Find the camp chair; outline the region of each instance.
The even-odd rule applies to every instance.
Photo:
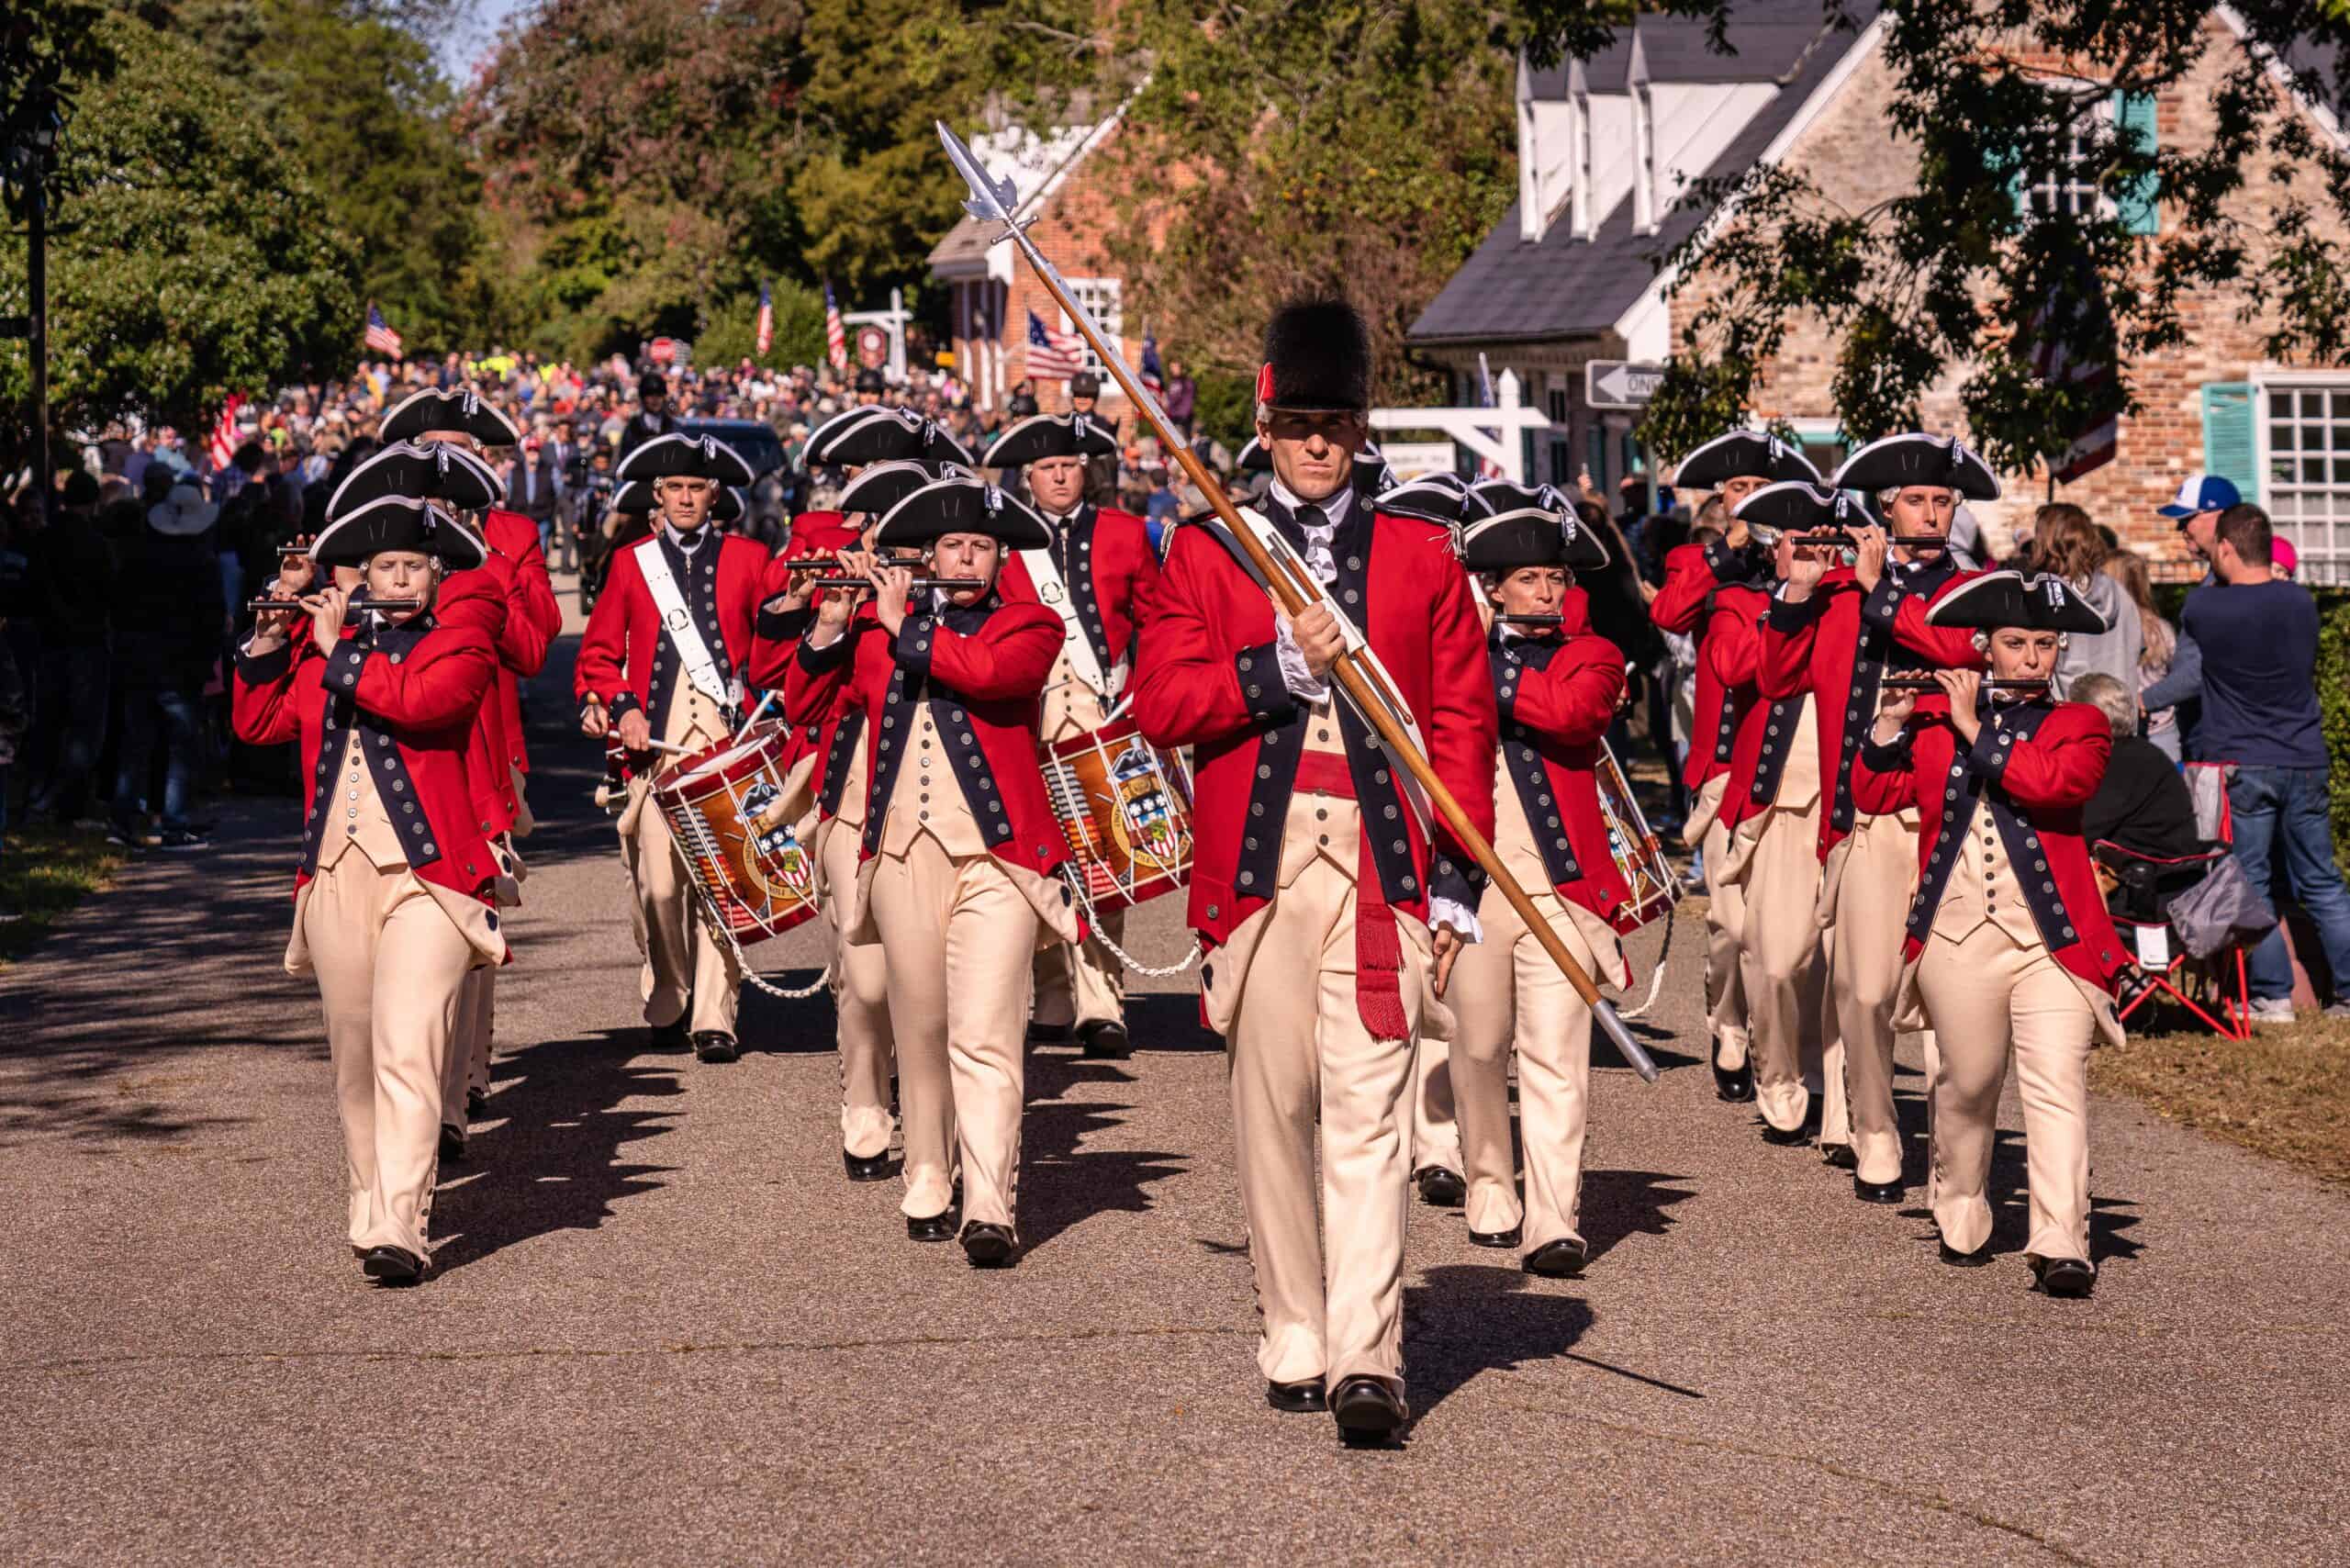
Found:
[[[2232,849],[2219,844],[2190,857],[2169,858],[2146,856],[2101,839],[2091,851],[2114,883],[2107,900],[2120,935],[2130,946],[2147,982],[2129,996],[2117,1014],[2123,1021],[2157,992],[2170,997],[2222,1036],[2242,1043],[2252,1033],[2245,951],[2275,924],[2275,915],[2233,864]],[[2211,999],[2219,1017],[2188,994],[2188,980]]]

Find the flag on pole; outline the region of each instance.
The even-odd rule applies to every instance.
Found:
[[[376,304],[371,300],[368,307],[364,336],[364,346],[372,351],[388,354],[396,358],[402,357],[404,342],[398,333],[390,328]]]
[[[755,353],[763,358],[770,351],[773,340],[774,314],[769,283],[762,281],[756,321]]]
[[[1494,408],[1497,402],[1487,354],[1482,350],[1478,355],[1478,384],[1475,405],[1479,408]],[[1480,479],[1487,479],[1503,476],[1502,468],[1489,458],[1481,458],[1479,464]]]
[[[237,415],[243,402],[241,395],[232,394],[228,398],[211,435],[208,446],[208,454],[213,468],[217,471],[229,469],[239,443],[238,436]]]
[[[845,327],[828,279],[824,285],[826,342],[829,364],[835,370],[845,370],[847,364]]]
[[[1078,333],[1055,331],[1048,329],[1033,308],[1027,311],[1027,325],[1025,366],[1027,375],[1034,378],[1068,380],[1084,368],[1084,339]]]
[[[2053,286],[2040,308],[2027,320],[2015,350],[2044,386],[2064,386],[2086,394],[2094,405],[2116,374],[2112,359],[2115,329],[2100,282],[2084,263],[2065,286]],[[2118,417],[2110,409],[2084,415],[2073,431],[2055,432],[2066,444],[2043,455],[2054,481],[2070,483],[2114,460],[2118,445]],[[2075,342],[2090,345],[2085,353],[2076,352]]]
[[[1162,396],[1164,391],[1164,375],[1154,335],[1147,332],[1143,342],[1138,376],[1144,388],[1155,398]]]

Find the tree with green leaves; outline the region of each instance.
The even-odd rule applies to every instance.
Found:
[[[133,414],[197,429],[230,392],[257,392],[294,376],[342,371],[355,357],[362,306],[355,259],[319,198],[242,95],[227,86],[193,46],[125,16],[91,19],[92,58],[112,58],[110,73],[66,75],[72,103],[52,181],[50,263],[52,423],[61,430],[94,431],[111,419]],[[16,230],[0,236],[0,314],[27,310],[25,236]],[[20,405],[28,395],[29,363],[21,342],[0,344],[0,397]]]

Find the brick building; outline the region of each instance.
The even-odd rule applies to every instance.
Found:
[[[1016,216],[1032,221],[1026,230],[1096,320],[1120,339],[1128,364],[1139,364],[1141,335],[1125,318],[1124,280],[1110,259],[1103,237],[1119,220],[1111,160],[1099,156],[1118,130],[1121,110],[1096,120],[1060,127],[1041,133],[1017,127],[976,137],[972,149],[993,174],[1012,176],[1021,201]],[[1032,312],[1052,331],[1071,331],[1074,327],[1009,244],[990,244],[985,227],[966,216],[940,241],[928,258],[932,276],[950,288],[953,349],[979,408],[997,409],[1027,375],[1029,319]],[[1066,383],[1055,378],[1035,387],[1044,412],[1067,410]],[[1122,419],[1126,410],[1113,382],[1103,375],[1102,410]],[[1082,356],[1089,369],[1102,368],[1089,346]]]
[[[1636,417],[1584,408],[1582,366],[1591,359],[1661,360],[1679,346],[1710,285],[1654,264],[1711,215],[1677,207],[1684,184],[1772,162],[1809,178],[1830,202],[1852,211],[1916,186],[1916,162],[1881,113],[1892,75],[1879,48],[1886,20],[1871,6],[1847,7],[1863,25],[1856,33],[1824,27],[1816,0],[1759,0],[1733,8],[1729,58],[1709,52],[1697,24],[1644,16],[1607,54],[1546,72],[1519,71],[1520,199],[1414,326],[1413,344],[1466,377],[1483,351],[1493,368],[1516,367],[1555,427],[1534,437],[1536,471],[1561,481],[1587,465],[1605,485],[1639,465]],[[2187,346],[2129,365],[2142,409],[2119,422],[2114,461],[2057,490],[2140,549],[2161,559],[2178,548],[2169,524],[2154,514],[2189,471],[2222,472],[2271,510],[2280,532],[2296,542],[2311,580],[2350,582],[2350,366],[2283,364],[2263,357],[2264,321],[2239,319],[2240,296],[2217,290],[2186,301]],[[1790,423],[1824,470],[1849,449],[1830,397],[1835,345],[1823,324],[1796,328],[1755,389],[1756,419]],[[2211,46],[2192,73],[2158,95],[2118,95],[2103,107],[2135,135],[2187,146],[2210,135],[2214,88],[2244,46],[2224,6],[2205,22]],[[1999,545],[2048,492],[2044,473],[2005,475],[2008,499],[1977,511]],[[2087,170],[2019,194],[2032,204],[2104,200]],[[1926,427],[1964,434],[1953,374],[1925,398]],[[2327,108],[2295,98],[2280,82],[2274,113],[2306,115],[2318,134],[2339,142],[2344,132]],[[2257,227],[2276,198],[2256,173],[2235,205]],[[2167,214],[2150,200],[2123,213],[2143,232],[2158,233]],[[2301,176],[2321,213],[2330,210],[2310,170]]]

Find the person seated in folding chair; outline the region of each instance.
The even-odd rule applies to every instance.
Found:
[[[1928,1195],[1944,1262],[1969,1267],[1988,1262],[1992,1213],[1986,1193],[2001,1088],[2012,1056],[2023,1108],[2031,1225],[2027,1253],[2038,1288],[2052,1296],[2087,1296],[2096,1277],[2088,1254],[2087,1053],[2098,1037],[2121,1042],[2111,992],[2131,967],[2099,892],[2082,831],[2082,813],[2104,774],[2112,742],[2106,716],[2086,703],[2049,701],[2048,686],[2067,633],[2102,631],[2103,616],[2055,577],[1998,571],[1950,587],[1926,612],[1930,626],[1975,628],[1992,678],[1969,668],[1932,672],[1949,711],[1919,713],[1918,690],[1888,684],[1852,770],[1852,798],[1862,812],[1919,811],[1921,871],[1908,918],[1896,1016],[1921,1008],[1939,1047],[1930,1064],[1930,1176]]]

